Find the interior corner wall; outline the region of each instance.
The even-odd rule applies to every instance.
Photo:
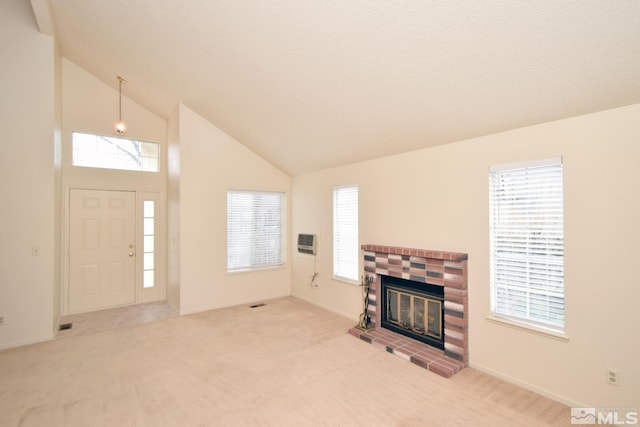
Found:
[[[249,272],[227,273],[226,264],[226,206],[228,189],[284,192],[289,200],[291,180],[289,176],[260,157],[184,105],[180,105],[179,118],[179,194],[180,312],[184,314],[276,298],[290,295],[291,272],[288,262],[283,267]]]
[[[54,65],[55,93],[54,98],[55,100],[54,117],[55,126],[53,148],[53,161],[55,173],[54,188],[55,188],[54,205],[54,249],[54,283],[53,306],[53,316],[54,328],[59,324],[59,320],[62,313],[61,301],[62,295],[62,253],[63,249],[62,238],[63,221],[62,212],[62,141],[62,63],[62,58],[58,44],[54,37]]]
[[[0,349],[51,339],[53,335],[53,314],[55,239],[55,200],[54,137],[55,124],[54,45],[53,37],[39,33],[29,1],[7,0],[0,3],[0,55],[3,59],[1,70],[0,125],[2,129],[2,154],[0,158],[0,193],[2,197],[1,217],[2,235],[0,242],[0,315],[5,319],[0,328]]]
[[[179,133],[180,107],[176,106],[175,110],[170,117],[167,124],[167,225],[167,302],[173,306],[177,311],[180,311],[180,148]]]
[[[332,279],[332,191],[335,186],[354,184],[359,185],[360,243],[365,243],[464,252],[469,254],[469,295],[470,365],[567,404],[588,407],[637,407],[640,394],[640,342],[637,338],[637,303],[640,299],[640,287],[633,268],[640,258],[640,194],[638,190],[640,149],[640,104],[538,125],[399,155],[294,177],[292,184],[292,233],[315,233],[319,235],[318,287],[309,287],[309,278],[314,268],[312,258],[293,256],[292,291],[293,295],[349,316],[355,321],[363,308],[359,288]],[[565,342],[490,321],[489,258],[489,217],[488,172],[491,165],[552,157],[563,156],[564,175],[566,330],[570,340]],[[605,367],[618,370],[621,384],[617,387],[605,383]]]

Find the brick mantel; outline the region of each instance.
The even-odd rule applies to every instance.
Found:
[[[454,261],[459,262],[466,261],[469,256],[465,253],[452,252],[444,251],[438,251],[421,249],[397,247],[369,244],[365,244],[360,247],[366,252],[370,252],[384,254],[406,255],[428,259]]]
[[[441,358],[434,358],[438,349],[427,349],[421,352],[417,350],[412,354],[407,354],[406,348],[416,349],[414,339],[410,345],[402,344],[404,337],[398,337],[398,351],[409,360],[448,378],[469,364],[468,339],[467,254],[463,253],[368,244],[360,246],[364,252],[364,274],[375,274],[375,280],[369,288],[369,315],[375,328],[373,331],[367,332],[352,330],[351,333],[366,341],[374,343],[377,336],[383,342],[388,343],[392,332],[379,328],[381,316],[376,304],[381,300],[379,293],[381,288],[380,274],[444,287],[444,351]],[[387,351],[395,352],[395,349],[385,345]]]

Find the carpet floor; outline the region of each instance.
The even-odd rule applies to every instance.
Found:
[[[239,306],[59,339],[0,352],[0,426],[407,426],[570,426],[570,408],[469,367],[450,379],[446,379],[361,341],[347,333],[352,324],[349,320],[292,297],[270,300],[260,307]]]

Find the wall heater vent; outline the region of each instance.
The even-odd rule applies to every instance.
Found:
[[[307,254],[316,255],[316,234],[298,234],[298,252]]]

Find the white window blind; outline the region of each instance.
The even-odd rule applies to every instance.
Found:
[[[563,332],[565,319],[564,310],[563,213],[563,174],[561,157],[534,162],[492,167],[490,171],[490,222],[491,258],[491,304],[492,314]]]
[[[357,281],[359,268],[358,225],[358,186],[352,186],[348,187],[334,188],[333,213],[333,255],[334,277],[345,279],[352,281]]]
[[[228,191],[227,198],[227,271],[234,271],[277,266],[284,264],[285,197],[284,193],[239,191]]]

